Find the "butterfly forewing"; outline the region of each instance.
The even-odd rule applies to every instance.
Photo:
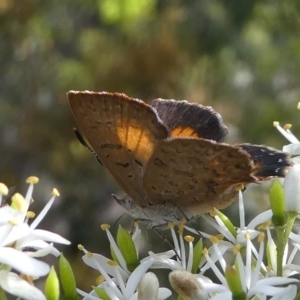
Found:
[[[159,140],[167,137],[168,133],[165,127],[159,120],[156,113],[150,106],[139,100],[130,98],[122,94],[115,93],[73,92],[69,92],[68,96],[71,108],[79,128],[88,141],[99,158],[125,192],[140,206],[145,206],[148,201],[143,188],[142,181],[145,166],[149,160]]]

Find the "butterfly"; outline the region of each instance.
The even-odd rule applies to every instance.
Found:
[[[227,128],[223,123],[222,117],[210,107],[184,101],[156,99],[149,105],[141,100],[132,98],[120,93],[82,91],[71,91],[67,94],[73,115],[80,131],[88,142],[98,159],[108,170],[127,195],[122,198],[114,197],[134,218],[146,220],[153,226],[165,223],[169,221],[177,222],[185,216],[189,218],[205,213],[215,208],[221,209],[226,207],[234,201],[243,185],[269,179],[273,176],[284,176],[287,168],[290,164],[287,154],[270,147],[248,144],[230,145],[222,142],[228,132]]]

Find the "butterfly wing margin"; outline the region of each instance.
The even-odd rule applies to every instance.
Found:
[[[138,205],[143,206],[147,205],[147,199],[143,189],[142,178],[145,166],[152,155],[157,143],[168,136],[167,130],[160,120],[155,111],[141,100],[130,98],[123,94],[115,93],[78,92],[70,91],[68,97],[71,108],[77,124],[80,130],[94,150],[101,161],[109,171],[120,186],[130,198],[132,198]]]
[[[171,137],[193,137],[213,140],[219,142],[223,141],[228,132],[228,130],[224,123],[220,114],[214,111],[212,107],[203,105],[196,103],[190,103],[185,100],[180,101],[161,99],[156,99],[152,101],[151,106],[155,108],[159,116],[168,129]]]
[[[184,211],[198,214],[207,212],[215,207],[219,208],[223,208],[232,203],[233,199],[238,193],[238,186],[242,183],[256,182],[256,177],[251,174],[253,170],[253,164],[249,155],[244,151],[237,147],[224,144],[220,144],[210,140],[187,138],[170,138],[159,143],[149,162],[145,171],[143,184],[146,193],[153,204],[158,204],[171,203],[177,206]]]

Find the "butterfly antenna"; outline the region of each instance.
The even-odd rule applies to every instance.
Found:
[[[75,128],[73,128],[73,130],[79,142],[95,156],[98,162],[102,165],[103,165],[103,164],[100,159],[96,153],[87,143],[80,132]]]
[[[167,224],[161,224],[152,227],[153,231],[169,245],[175,253],[175,254],[180,261],[181,259],[178,253],[174,247],[174,246],[168,238],[168,236],[162,233],[162,229],[165,229]],[[135,219],[135,221],[137,221],[141,222],[145,224],[145,226],[149,228],[146,223],[148,222],[150,225],[152,221],[147,219]],[[147,240],[152,247],[152,243],[147,230],[146,232],[147,236]]]
[[[175,253],[176,257],[181,261],[181,259],[180,255],[179,255],[171,241],[169,239],[167,235],[163,234],[163,232],[159,229],[163,226],[165,226],[165,224],[161,225],[158,225],[153,227],[153,231],[168,244]]]
[[[126,214],[127,213],[123,213],[122,215],[117,218],[113,225],[115,227],[117,227],[117,225],[120,221]]]

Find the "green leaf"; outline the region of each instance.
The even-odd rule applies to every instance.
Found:
[[[272,221],[275,226],[284,226],[286,223],[287,217],[286,219],[285,208],[285,202],[284,191],[282,186],[278,179],[275,179],[270,189],[270,204],[272,212],[273,212]]]
[[[64,292],[65,296],[64,294],[66,300],[78,300],[79,298],[77,294],[75,278],[71,267],[69,263],[63,255],[62,253],[59,260],[59,267],[61,282]]]
[[[126,262],[128,270],[132,271],[137,267],[139,263],[137,255],[135,246],[131,236],[123,227],[119,226],[118,232],[117,235],[117,243],[120,250]]]
[[[100,299],[107,300],[111,300],[110,298],[107,294],[104,289],[97,287],[93,287],[94,290],[99,297]]]
[[[238,269],[237,270],[228,265],[226,268],[225,273],[225,277],[231,292],[232,292],[232,299],[235,300],[245,300],[247,299],[247,295],[246,294],[243,290],[240,275]]]
[[[203,243],[202,239],[199,239],[199,240],[195,246],[194,245],[193,258],[193,263],[191,272],[194,274],[195,274],[199,266],[200,261],[202,256],[203,244]]]
[[[55,270],[53,266],[52,266],[45,283],[45,293],[47,300],[59,300],[60,292],[59,285],[59,281]]]
[[[215,211],[220,219],[221,219],[224,224],[227,228],[232,234],[235,238],[237,236],[237,232],[234,226],[230,220],[229,221],[228,217],[218,210],[216,208]]]

